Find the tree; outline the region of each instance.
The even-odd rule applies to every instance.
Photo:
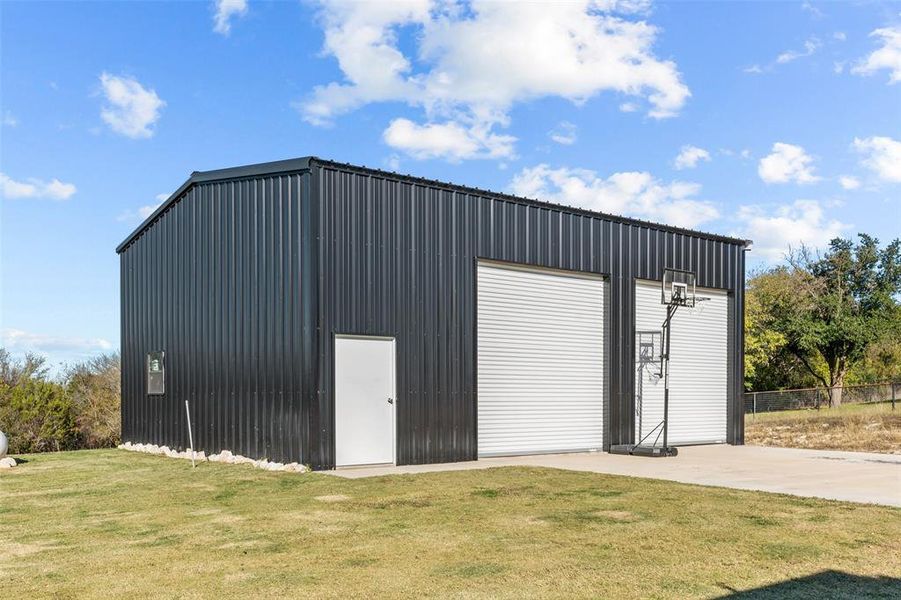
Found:
[[[73,366],[53,379],[49,378],[44,357],[29,353],[19,360],[14,359],[7,350],[0,348],[0,429],[9,435],[11,452],[18,453],[105,447],[117,445],[120,437],[120,360],[118,354],[102,355]]]
[[[872,346],[901,334],[901,310],[898,299],[901,294],[901,241],[895,240],[882,250],[876,238],[860,233],[858,242],[835,238],[824,255],[814,255],[805,247],[790,256],[787,271],[792,283],[791,291],[777,297],[767,325],[786,338],[786,347],[817,380],[830,390],[830,402],[834,407],[841,404],[841,389],[851,367],[863,359]]]
[[[74,412],[64,387],[58,383],[33,377],[20,380],[16,386],[10,387],[5,384],[0,384],[0,427],[10,433],[10,452],[17,453],[68,450],[77,448],[78,442]]]
[[[69,368],[66,373],[67,388],[76,417],[77,428],[84,448],[96,448],[115,446],[120,441],[120,380],[121,370],[119,354],[115,353],[101,355]]]
[[[773,327],[774,316],[779,313],[779,307],[790,304],[796,287],[795,274],[787,267],[777,267],[768,270],[752,273],[746,285],[745,308],[745,386],[747,390],[765,390],[810,387],[817,385],[816,381],[794,354],[789,350],[786,335]]]
[[[48,371],[45,357],[30,352],[25,354],[24,359],[20,361],[14,360],[9,351],[4,348],[0,348],[0,385],[5,385],[12,388],[24,380],[33,378],[42,379],[46,379]]]

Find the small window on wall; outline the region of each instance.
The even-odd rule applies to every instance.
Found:
[[[165,374],[164,357],[165,353],[162,351],[158,351],[148,353],[146,362],[147,380],[147,395],[161,395],[165,393]]]

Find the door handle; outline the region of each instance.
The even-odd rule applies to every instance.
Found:
[[[394,403],[394,399],[389,397],[387,400],[388,403],[393,405]]]

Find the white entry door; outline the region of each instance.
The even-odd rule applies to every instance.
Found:
[[[605,399],[605,284],[602,278],[592,274],[521,267],[480,261],[478,265],[478,321],[477,325],[478,377],[478,456],[579,451],[602,448]]]
[[[395,343],[393,339],[355,336],[338,336],[335,340],[335,396],[336,466],[395,463]]]

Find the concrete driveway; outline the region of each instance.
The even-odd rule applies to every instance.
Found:
[[[329,473],[342,477],[353,478],[398,474],[477,469],[506,466],[535,466],[660,479],[687,483],[794,495],[901,507],[901,455],[746,446],[710,445],[679,448],[679,456],[672,458],[652,458],[615,455],[604,453],[580,453],[488,458],[470,462],[403,466],[380,466],[338,469]]]

